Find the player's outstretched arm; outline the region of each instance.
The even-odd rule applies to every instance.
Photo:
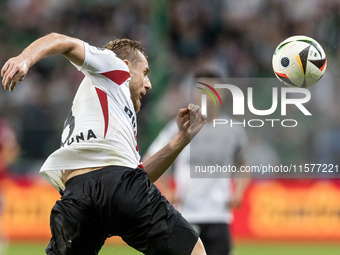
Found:
[[[44,58],[59,54],[61,54],[77,65],[81,66],[84,60],[85,56],[84,44],[81,40],[56,33],[52,33],[38,39],[28,46],[22,53],[15,57],[9,59],[4,65],[1,70],[1,77],[3,77],[2,83],[5,89],[13,90],[16,84],[24,79],[30,67],[40,60]]]
[[[178,131],[176,135],[168,144],[155,154],[147,159],[143,164],[146,172],[147,172],[151,181],[155,182],[171,165],[175,160],[180,153],[195,135],[198,133],[205,123],[205,118],[201,114],[200,107],[196,105],[190,104],[188,108],[180,109],[177,115],[176,120],[178,128]]]

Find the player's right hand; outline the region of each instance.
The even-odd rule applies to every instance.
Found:
[[[14,88],[16,84],[24,79],[29,69],[28,61],[21,55],[19,55],[19,56],[11,58],[6,62],[1,70],[1,77],[3,78],[2,83],[5,90],[9,89],[9,91],[13,91]]]

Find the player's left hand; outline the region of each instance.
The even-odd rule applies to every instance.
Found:
[[[180,109],[176,118],[177,125],[179,130],[179,134],[180,132],[182,136],[186,138],[188,142],[198,133],[205,123],[205,118],[202,116],[199,105],[189,104],[188,108]]]

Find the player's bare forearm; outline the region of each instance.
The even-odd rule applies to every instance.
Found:
[[[55,55],[61,54],[77,65],[81,65],[83,62],[85,57],[84,46],[82,41],[78,39],[73,38],[63,35],[55,33],[52,33],[38,39],[24,49],[22,53],[15,57],[11,58],[6,62],[1,70],[1,75],[3,78],[2,83],[5,89],[13,90],[15,86],[18,82],[23,80],[27,73],[30,67],[32,66],[41,59]]]
[[[178,132],[176,136],[162,149],[154,155],[147,159],[144,163],[144,167],[149,176],[149,179],[154,182],[168,169],[175,160],[180,153],[195,135],[198,133],[205,123],[205,119],[201,115],[199,106],[191,104],[186,108],[180,109],[177,115],[176,120],[178,128]]]
[[[185,147],[189,143],[189,139],[187,137],[183,137],[179,132],[168,144],[159,151],[152,156],[147,159],[143,164],[146,172],[148,173],[149,179],[153,182],[157,181],[157,180],[172,164],[180,153]]]

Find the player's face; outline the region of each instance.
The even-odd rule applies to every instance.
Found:
[[[131,79],[129,84],[131,97],[134,107],[136,113],[139,112],[141,105],[141,101],[142,97],[146,95],[147,90],[150,90],[152,87],[150,81],[148,77],[149,69],[148,63],[145,57],[142,53],[139,52],[141,61],[138,62],[134,64],[130,64],[129,66]]]

